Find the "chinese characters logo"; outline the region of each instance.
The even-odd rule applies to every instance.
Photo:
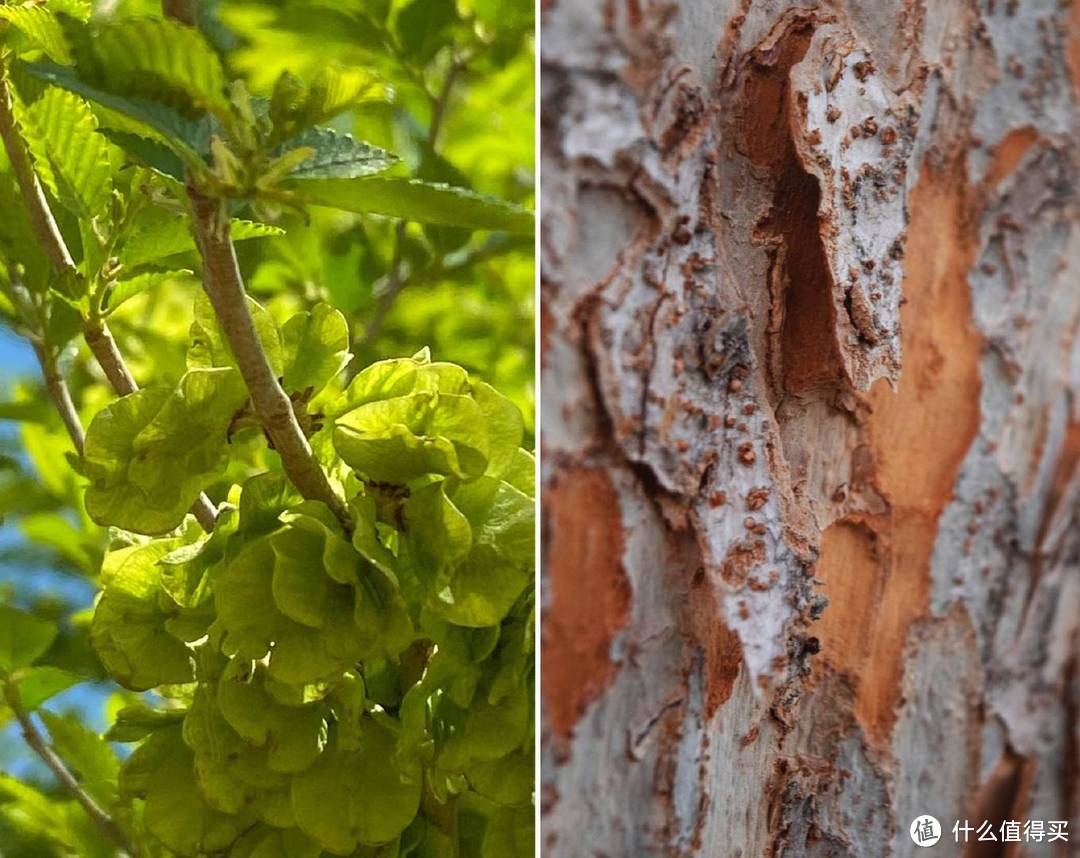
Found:
[[[942,831],[940,823],[936,818],[925,813],[913,820],[910,826],[909,831],[912,840],[918,847],[928,847],[937,843],[941,836]]]

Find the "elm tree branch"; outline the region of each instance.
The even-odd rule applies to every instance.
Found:
[[[247,386],[255,412],[281,459],[285,473],[304,498],[323,502],[330,508],[347,532],[352,531],[352,522],[344,502],[337,494],[317,460],[296,416],[292,402],[275,375],[258,336],[246,302],[246,293],[229,230],[229,219],[225,201],[205,195],[189,180],[188,189],[195,239],[203,261],[203,284]]]
[[[77,801],[100,831],[121,850],[134,858],[138,858],[139,853],[130,843],[125,833],[116,822],[83,788],[62,759],[51,747],[19,700],[17,692],[8,686],[6,701],[20,726],[26,743],[38,756],[54,775],[63,788]]]
[[[203,261],[203,284],[247,386],[255,412],[281,459],[284,471],[298,491],[307,499],[321,501],[330,508],[347,533],[352,533],[353,525],[345,503],[332,486],[316,458],[295,414],[292,402],[274,374],[255,329],[246,301],[246,292],[230,233],[227,209],[224,200],[204,195],[188,175],[187,187],[195,239]],[[163,0],[164,15],[191,26],[198,19],[198,0]]]
[[[35,342],[33,346],[44,377],[47,391],[65,426],[77,453],[82,456],[85,444],[85,435],[83,427],[66,382],[59,371],[55,356],[44,345]]]
[[[78,277],[78,271],[57,224],[31,160],[29,152],[18,128],[14,113],[13,100],[5,70],[0,75],[0,134],[35,233],[55,271],[62,276]],[[116,393],[121,396],[135,392],[138,387],[106,323],[96,316],[83,321],[83,334],[90,349]],[[200,494],[191,510],[205,531],[212,531],[216,521],[216,511],[205,494]]]
[[[108,326],[102,320],[87,320],[83,327],[84,338],[106,376],[110,384],[118,395],[123,396],[138,391],[138,386],[130,372]]]
[[[6,77],[0,77],[0,132],[34,231],[54,269],[59,275],[77,277],[78,270],[54,217],[15,119],[12,96]],[[136,391],[137,386],[105,323],[100,320],[85,320],[83,328],[86,341],[113,388],[120,396]]]

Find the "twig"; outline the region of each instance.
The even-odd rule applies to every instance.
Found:
[[[447,72],[442,88],[432,104],[432,118],[429,126],[428,145],[434,150],[437,141],[451,93],[457,76],[465,67],[465,62],[455,56]]]
[[[404,237],[405,225],[403,221],[399,221],[396,229],[393,256],[387,278],[387,287],[380,297],[365,330],[361,346],[370,345],[377,337],[387,316],[400,294],[409,283],[408,279],[403,277],[401,271],[402,255],[401,251]],[[424,88],[431,102],[432,114],[428,132],[427,145],[434,151],[456,77],[465,68],[465,62],[455,56],[448,70],[441,89],[437,96],[431,96]]]
[[[10,162],[26,206],[32,226],[54,269],[64,275],[76,272],[76,267],[53,215],[30,159],[28,150],[19,132],[15,118],[12,95],[9,87],[5,68],[0,76],[0,133]]]
[[[109,329],[104,322],[88,320],[84,326],[84,337],[91,351],[116,393],[122,396],[136,392],[139,388],[129,370]]]
[[[203,261],[203,284],[247,386],[253,408],[282,462],[284,471],[298,491],[307,499],[320,501],[327,505],[348,534],[353,530],[352,520],[343,499],[338,496],[318,462],[294,412],[293,403],[275,376],[257,334],[246,304],[246,292],[230,234],[228,213],[224,201],[204,195],[188,177],[187,187],[195,239]],[[198,0],[163,0],[163,14],[191,25],[198,17]]]
[[[85,434],[78,414],[65,381],[59,372],[54,356],[48,352],[44,346],[34,342],[34,349],[43,373],[47,390],[66,428],[77,453],[81,456],[84,450]]]
[[[121,850],[134,858],[138,858],[139,854],[129,841],[126,835],[116,822],[83,788],[58,754],[51,748],[18,699],[17,692],[9,691],[6,695],[6,701],[20,726],[26,743],[41,759],[52,772],[59,782],[82,807],[95,825]]]
[[[352,522],[344,502],[337,494],[317,460],[295,414],[292,401],[275,376],[257,333],[246,303],[246,293],[229,230],[229,220],[225,201],[205,195],[189,180],[188,188],[195,239],[203,261],[203,284],[247,386],[254,410],[281,459],[284,470],[295,487],[306,498],[323,502],[330,508],[347,532],[352,532]]]
[[[405,226],[404,222],[399,221],[396,228],[393,256],[387,276],[387,284],[364,330],[364,334],[360,344],[361,348],[371,345],[379,335],[383,324],[397,297],[405,287],[406,281],[401,272],[402,248]]]
[[[14,116],[13,99],[8,83],[5,68],[0,73],[0,134],[35,233],[56,272],[62,276],[79,277],[79,272],[53,215]],[[105,322],[96,316],[82,321],[84,338],[115,392],[121,397],[137,391],[138,387]],[[212,531],[216,522],[216,510],[207,496],[201,493],[192,507],[191,511],[205,531]]]
[[[354,343],[353,351],[359,352],[372,345],[377,337],[396,296],[408,285],[415,286],[450,276],[477,263],[500,255],[520,244],[519,240],[502,234],[498,234],[490,237],[480,246],[448,264],[444,258],[436,264],[410,274],[407,278],[401,278],[399,267],[392,262],[387,278],[387,285],[380,298],[361,337]],[[359,372],[360,366],[354,369],[351,364],[349,372]]]

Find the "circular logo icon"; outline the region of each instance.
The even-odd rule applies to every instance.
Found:
[[[935,817],[927,814],[923,814],[914,819],[909,828],[911,840],[919,847],[929,847],[937,843],[941,836],[941,825]]]

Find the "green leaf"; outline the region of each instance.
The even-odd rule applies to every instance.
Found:
[[[287,391],[303,392],[309,388],[316,393],[322,390],[344,367],[350,359],[349,349],[350,341],[348,322],[340,312],[326,304],[319,303],[309,312],[299,313],[288,320],[282,329],[282,340],[284,353],[284,386]]]
[[[364,214],[372,213],[414,221],[473,229],[501,230],[519,234],[532,234],[535,219],[532,213],[517,206],[471,191],[446,185],[395,177],[362,177],[353,179],[312,179],[292,181],[287,185],[302,202]]]
[[[46,256],[30,221],[23,198],[10,169],[0,172],[0,209],[4,214],[0,219],[0,261],[10,269],[14,264],[22,267],[22,281],[29,291],[40,295],[46,293],[54,280],[51,264]]]
[[[90,0],[46,0],[47,5],[50,10],[57,14],[62,14],[83,23],[89,20],[93,11],[93,7]]]
[[[448,40],[448,31],[457,19],[455,0],[414,0],[398,14],[396,28],[403,46],[409,54],[416,56],[422,63],[426,63]]]
[[[535,498],[535,481],[536,463],[535,456],[524,449],[518,448],[509,467],[502,477],[509,484],[530,497]]]
[[[508,484],[488,477],[457,487],[451,500],[442,493],[443,484],[432,484],[414,493],[405,507],[408,526],[408,552],[411,563],[421,577],[434,570],[439,573],[434,580],[429,580],[428,606],[445,620],[460,626],[478,628],[495,625],[504,618],[531,580],[533,563],[534,501]]]
[[[108,743],[98,734],[86,726],[74,715],[62,716],[43,709],[39,714],[45,724],[55,749],[64,762],[78,774],[84,787],[93,797],[107,806],[116,799],[116,783],[120,766],[119,761]]]
[[[36,666],[20,672],[17,684],[21,704],[28,711],[34,710],[53,696],[82,681],[82,678],[68,671],[52,666]]]
[[[350,752],[337,749],[324,753],[315,765],[292,780],[292,801],[297,824],[301,830],[327,850],[339,854],[348,854],[360,844],[376,845],[392,839],[402,832],[415,816],[419,805],[421,775],[418,766],[399,759],[395,764],[396,736],[383,722],[367,717],[360,728],[358,748]]]
[[[53,13],[48,9],[40,5],[0,6],[0,16],[23,35],[32,47],[41,50],[57,63],[70,64],[73,60],[62,26]]]
[[[233,219],[230,223],[230,236],[234,242],[244,241],[249,239],[285,235],[285,230],[279,227],[268,224],[240,219]]]
[[[337,68],[332,66],[319,68],[310,84],[300,80],[286,70],[279,77],[275,84],[269,107],[269,117],[273,126],[271,142],[279,142],[295,136],[301,130],[324,122],[360,101],[382,95],[382,89],[370,71],[360,67]]]
[[[107,310],[111,312],[128,300],[150,290],[160,286],[169,284],[180,285],[186,282],[190,283],[194,276],[190,269],[144,272],[131,277],[117,281],[108,293],[107,302]]]
[[[451,475],[472,480],[486,472],[499,474],[513,464],[523,433],[523,421],[515,406],[484,383],[471,383],[463,369],[450,364],[426,362],[426,358],[380,362],[361,371],[331,410],[336,417],[333,439],[336,450],[348,465],[371,480],[398,484],[407,483],[428,474]]]
[[[58,802],[55,795],[47,794],[0,771],[0,798],[4,823],[17,822],[16,831],[27,832],[52,855],[52,848],[57,848],[74,853],[75,838],[69,821],[71,817],[64,805]]]
[[[478,19],[486,26],[492,29],[505,28],[518,28],[527,29],[531,33],[534,14],[534,8],[532,4],[518,0],[511,2],[504,0],[472,0],[472,8]]]
[[[57,628],[53,623],[8,606],[0,606],[0,671],[9,672],[28,666],[48,649],[57,633]]]
[[[531,568],[534,561],[534,502],[532,498],[504,481],[484,477],[472,483],[462,485],[453,492],[453,502],[467,517],[473,529],[475,545],[489,545],[502,557],[525,569]]]
[[[372,175],[386,170],[397,162],[397,157],[382,149],[348,135],[339,134],[327,128],[311,128],[292,139],[273,153],[274,157],[282,157],[288,152],[303,148],[313,150],[310,156],[289,172],[289,179],[350,179]]]
[[[439,594],[438,613],[450,622],[469,627],[482,627],[501,621],[530,581],[530,574],[519,566],[502,559],[490,545],[480,545],[475,548],[464,561],[454,569],[449,587]]]
[[[242,738],[258,747],[268,747],[267,763],[272,771],[284,773],[301,772],[315,761],[327,743],[327,713],[323,704],[317,703],[296,707],[281,705],[267,693],[263,685],[264,671],[256,669],[253,663],[234,658],[218,683],[218,701],[223,717]]]
[[[107,214],[111,203],[113,166],[108,140],[97,132],[97,121],[85,102],[74,94],[51,86],[26,111],[27,119],[35,131],[28,139],[39,164],[44,160],[48,161],[54,182],[53,190],[61,204],[76,216],[89,219]]]
[[[429,356],[417,357],[379,361],[360,371],[340,398],[333,406],[332,414],[337,417],[365,404],[422,391],[432,392],[442,390],[451,393],[463,393],[469,390],[468,374],[460,367],[445,363],[432,363]]]
[[[181,380],[177,389],[147,388],[121,398],[98,412],[87,431],[82,468],[90,481],[85,501],[88,514],[95,522],[148,534],[162,534],[178,526],[199,494],[222,473],[229,457],[226,440],[234,414],[247,400],[247,393],[238,372],[230,368],[191,369]]]
[[[221,331],[213,306],[204,291],[200,291],[196,296],[194,310],[194,321],[190,331],[191,343],[188,350],[187,361],[189,368],[235,367],[236,363],[230,345]],[[248,295],[246,301],[254,326],[275,376],[280,377],[284,370],[284,357],[281,334],[273,317],[265,308]]]
[[[497,804],[509,806],[528,806],[529,815],[532,816],[531,799],[534,787],[535,775],[535,761],[531,743],[527,751],[518,751],[489,762],[476,763],[469,771],[469,782],[473,789],[481,795]]]
[[[136,748],[122,765],[118,780],[119,791],[127,796],[144,796],[162,763],[174,750],[176,743],[182,743],[182,721],[187,711],[182,709],[178,714],[178,718],[169,724],[147,732],[148,739]]]
[[[41,424],[46,422],[53,416],[42,407],[44,403],[40,400],[35,401],[9,402],[0,402],[0,420],[7,420],[15,422],[29,422]]]
[[[277,628],[282,619],[278,611],[273,597],[272,586],[274,555],[268,538],[253,539],[238,549],[221,568],[214,584],[215,603],[218,613],[218,619],[224,632],[222,651],[231,656],[236,655],[256,661],[265,657],[275,639]]]
[[[487,474],[498,477],[502,475],[516,460],[524,432],[524,421],[518,408],[508,399],[500,394],[491,386],[483,382],[473,382],[472,387],[473,396],[480,408],[487,431],[489,447],[489,458]]]
[[[239,526],[241,531],[250,537],[266,533],[279,527],[279,514],[301,502],[302,498],[281,471],[269,471],[250,478],[244,482],[241,494],[239,508]]]
[[[321,564],[313,564],[312,560],[321,557],[324,541],[316,534],[302,531],[296,528],[281,529],[270,538],[275,557],[273,570],[272,589],[275,603],[282,614],[300,624],[314,628],[322,628],[325,622],[330,581],[324,573]]]
[[[345,598],[345,593],[338,593],[339,597],[328,600],[328,608],[323,627],[315,631],[285,618],[278,629],[269,669],[271,677],[285,684],[298,686],[329,682],[364,655],[353,618],[351,599]]]
[[[342,459],[359,473],[374,481],[403,484],[428,474],[451,475],[467,478],[480,476],[487,467],[488,444],[481,411],[473,399],[462,395],[421,392],[391,399],[368,403],[349,412],[338,419],[334,433],[334,445]]]
[[[321,848],[295,828],[288,828],[281,830],[264,826],[260,826],[246,833],[234,846],[229,853],[229,858],[318,858],[323,854]]]
[[[158,732],[150,741],[158,740],[155,756],[143,764],[147,783],[144,816],[147,828],[163,845],[182,856],[194,856],[222,851],[228,848],[254,821],[252,811],[237,815],[224,814],[212,808],[204,799],[195,778],[194,755],[181,741],[178,730]]]
[[[153,709],[143,704],[137,704],[120,709],[116,716],[115,721],[105,735],[107,741],[122,742],[136,742],[165,727],[178,725],[184,717],[184,710],[169,710]]]
[[[182,539],[165,539],[121,549],[107,555],[102,574],[105,581],[105,588],[97,605],[91,627],[91,639],[95,649],[112,676],[124,687],[139,691],[170,683],[183,683],[193,679],[193,659],[191,650],[167,632],[164,622],[169,615],[161,606],[163,596],[156,565],[160,559],[183,544]]]
[[[211,595],[210,569],[223,559],[230,536],[236,532],[240,517],[235,509],[226,506],[218,516],[212,533],[196,542],[179,547],[165,555],[158,563],[160,581],[163,589],[180,607],[195,608],[202,606]]]
[[[438,581],[442,572],[450,568],[468,556],[472,546],[472,529],[467,519],[447,497],[445,480],[428,484],[412,492],[403,508],[410,559],[418,574]]]
[[[78,76],[87,82],[117,96],[138,98],[169,105],[190,116],[209,110],[223,116],[231,116],[231,106],[225,92],[225,77],[220,59],[198,31],[170,19],[112,19],[80,32],[72,46]]]
[[[42,546],[50,548],[65,560],[90,573],[96,572],[95,565],[88,550],[86,533],[81,527],[74,525],[68,517],[58,512],[44,512],[24,516],[19,523],[24,537]]]
[[[482,847],[481,858],[530,858],[534,855],[535,827],[534,813],[531,807],[524,808],[503,808],[498,810],[489,821]]]
[[[204,156],[209,150],[209,134],[206,124],[189,119],[167,105],[134,96],[126,97],[109,92],[94,86],[77,77],[70,68],[52,63],[31,63],[20,61],[17,66],[35,78],[70,91],[106,109],[110,115],[97,114],[107,128],[122,125],[118,130],[150,139],[168,146],[186,166],[197,169],[205,166]],[[122,123],[117,123],[115,116],[127,117]]]
[[[444,698],[439,716],[444,722],[441,732],[444,738],[439,754],[439,763],[451,771],[465,771],[477,763],[490,762],[512,753],[520,746],[532,724],[529,695],[523,686],[518,692],[495,703],[490,702],[485,694],[477,693],[469,709],[464,709]]]
[[[152,138],[141,128],[136,129],[137,134],[118,130],[114,126],[118,124],[114,121],[110,126],[99,129],[100,133],[122,150],[134,164],[150,168],[160,175],[182,183],[185,179],[185,163],[166,145]],[[104,113],[99,106],[96,115]],[[110,118],[121,115],[113,113]]]
[[[186,218],[181,219],[173,218],[160,221],[134,233],[124,244],[119,255],[119,261],[128,268],[135,268],[196,249],[189,223]],[[283,234],[283,229],[265,224],[241,220],[233,220],[230,225],[231,236],[234,242]]]
[[[196,690],[192,704],[183,722],[182,735],[186,744],[193,750],[196,781],[204,799],[213,809],[229,814],[239,813],[246,805],[253,808],[261,790],[284,786],[285,781],[267,769],[263,752],[244,743],[223,717],[216,704],[214,685],[203,683]]]

